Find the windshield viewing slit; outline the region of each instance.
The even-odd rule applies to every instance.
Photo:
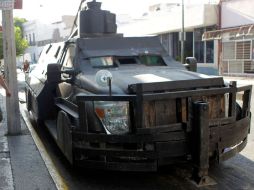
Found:
[[[135,64],[140,64],[148,66],[166,66],[165,62],[164,61],[161,56],[157,55],[142,55],[133,57],[130,56],[126,57],[114,56],[116,57],[111,56],[99,57],[89,58],[90,64],[91,62],[92,67],[114,67],[122,65]]]

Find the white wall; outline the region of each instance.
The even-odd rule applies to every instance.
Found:
[[[253,24],[254,22],[254,0],[232,0],[230,1],[226,1],[222,3],[222,14],[221,16],[222,28],[234,27],[242,25]]]
[[[45,23],[37,19],[38,20],[29,21],[23,24],[24,37],[27,36],[27,40],[29,41],[29,33],[31,36],[31,40],[33,43],[33,33],[35,36],[35,42],[34,46],[30,46],[30,47],[26,49],[25,53],[30,55],[30,59],[27,60],[32,61],[35,54],[35,59],[38,60],[40,54],[43,48],[40,43],[40,46],[36,46],[39,44],[38,43],[43,41],[49,43],[48,41],[52,41],[53,35],[55,29],[59,29],[60,35],[60,37],[64,38],[69,37],[72,24],[75,17],[66,15],[62,17],[62,21],[60,21],[53,23]]]
[[[53,29],[51,26],[43,23],[38,20],[32,20],[34,21],[29,21],[23,24],[24,37],[28,36],[27,37],[28,43],[29,41],[29,33],[31,36],[31,40],[33,43],[33,33],[35,36],[35,43],[39,41],[42,41],[50,39],[52,35]],[[37,47],[34,43],[34,45],[27,48],[25,52],[25,58],[24,57],[24,56],[21,59],[27,59],[29,62],[34,61],[34,54],[35,56],[36,61],[39,57],[41,49],[41,47]]]
[[[118,33],[122,33],[126,36],[136,36],[158,34],[164,33],[181,31],[182,23],[182,15],[181,6],[174,6],[176,7],[169,12],[164,12],[158,11],[150,14],[150,16],[146,16],[139,20],[135,20],[129,23],[118,26]],[[217,24],[217,20],[218,16],[217,15],[218,11],[216,5],[206,5],[199,4],[195,5],[186,5],[185,8],[185,23],[184,23],[186,31],[193,31],[194,28],[209,26]]]
[[[38,41],[46,40],[51,38],[53,30],[53,27],[50,25],[45,24],[41,22],[38,20],[32,20],[34,21],[29,21],[23,24],[24,36],[31,34],[31,36],[34,32],[35,36],[35,40]],[[29,41],[29,38],[28,39]]]

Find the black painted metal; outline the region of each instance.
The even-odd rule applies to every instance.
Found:
[[[87,115],[86,108],[86,104],[83,100],[81,103],[80,101],[78,105],[79,121],[79,130],[86,134],[88,133],[88,126]]]
[[[61,98],[57,98],[56,100],[55,98],[55,105],[60,109],[64,111],[70,115],[74,118],[77,119],[79,118],[78,111],[78,107],[76,105],[69,101],[65,99]]]
[[[183,98],[193,96],[203,96],[216,95],[234,92],[237,92],[232,88],[228,87],[224,87],[222,88],[214,88],[206,89],[190,90],[186,91],[186,90],[170,92],[160,93],[154,94],[156,93],[150,94],[144,94],[144,99],[145,101],[156,100],[170,99],[179,98]]]
[[[95,142],[115,143],[152,143],[160,141],[162,142],[173,141],[185,140],[186,139],[186,135],[184,131],[174,131],[169,133],[165,133],[145,134],[139,134],[119,135],[112,135],[102,134],[86,133],[82,131],[75,130],[74,132],[73,130],[73,135],[78,138],[76,139],[82,138],[84,143],[85,142],[90,142],[97,143]]]
[[[192,159],[196,165],[196,180],[199,183],[205,183],[208,174],[209,162],[209,155],[213,154],[217,151],[219,159],[230,157],[226,155],[232,156],[243,148],[237,148],[229,154],[222,151],[225,148],[233,146],[242,141],[247,137],[247,133],[250,127],[250,120],[248,116],[236,122],[234,116],[212,119],[208,120],[208,103],[198,102],[193,104],[188,104],[187,123],[176,123],[163,126],[155,126],[152,128],[147,128],[142,125],[142,114],[136,114],[142,110],[143,101],[162,99],[172,99],[176,97],[186,97],[191,103],[193,95],[205,96],[210,94],[235,94],[238,90],[235,85],[228,87],[199,89],[185,90],[171,92],[147,94],[143,92],[143,84],[137,84],[137,95],[115,95],[111,96],[103,95],[89,95],[77,97],[80,117],[82,114],[81,124],[87,122],[87,118],[85,118],[83,103],[87,101],[128,101],[131,105],[130,115],[134,116],[131,120],[133,129],[130,134],[124,135],[118,135],[96,134],[89,133],[78,130],[73,130],[74,142],[76,142],[73,149],[84,150],[89,150],[82,153],[88,156],[92,154],[103,155],[109,159],[113,156],[117,155],[122,156],[127,154],[121,144],[133,144],[151,147],[150,153],[159,155],[153,160],[158,162],[158,166],[166,164],[176,156],[183,157],[191,153],[188,144],[192,142],[195,149]],[[109,149],[105,147],[96,148],[81,144],[93,143],[112,144],[114,144],[119,148],[115,149]],[[243,101],[243,105],[247,105],[245,109],[249,110],[249,92],[252,86],[247,86],[239,89],[247,94]],[[134,155],[138,152],[138,154],[143,156],[148,154],[145,149],[135,149],[129,150],[130,155]],[[140,165],[138,170],[143,171],[148,170]],[[120,165],[127,162],[134,164],[135,162],[126,161],[126,162],[121,161]],[[231,96],[231,105],[230,109],[233,109],[232,99],[234,95]],[[103,168],[108,168],[107,163],[103,163]],[[196,140],[189,141],[188,136]],[[130,170],[134,168],[131,167],[125,170]],[[138,121],[141,124],[137,125]],[[195,122],[188,122],[191,120]],[[89,163],[93,162],[91,159]]]
[[[236,115],[236,90],[237,92],[236,88],[237,84],[236,81],[231,81],[230,84],[231,88],[235,89],[235,91],[229,94],[229,116],[235,117]]]
[[[152,134],[156,133],[169,132],[178,131],[182,131],[183,129],[184,124],[182,123],[175,123],[177,124],[173,124],[161,126],[155,126],[152,128],[138,128],[137,130],[137,134]]]
[[[138,128],[142,128],[144,127],[143,114],[144,111],[143,106],[143,85],[141,84],[137,84],[136,87],[136,92],[137,94],[135,103],[136,107],[135,106],[136,112],[136,127]]]
[[[87,35],[88,34],[94,34],[92,35],[99,34],[115,34],[117,29],[116,20],[116,15],[108,11],[102,10],[100,8],[102,3],[93,1],[87,3],[88,7],[88,9],[84,9],[79,12],[79,32],[81,37],[83,37]]]
[[[130,105],[134,105],[130,111],[131,116],[136,117],[131,119],[133,129],[129,135],[118,135],[96,134],[85,133],[79,130],[74,130],[73,134],[76,139],[81,139],[85,142],[92,142],[115,143],[154,143],[160,141],[168,142],[173,141],[186,140],[187,133],[192,132],[194,125],[188,122],[193,116],[190,114],[194,112],[188,110],[189,114],[187,114],[188,116],[187,123],[180,123],[172,124],[165,126],[154,126],[154,128],[137,127],[137,122],[142,122],[142,114],[138,114],[137,107],[142,106],[145,99],[149,96],[149,100],[153,98],[153,100],[158,98],[159,96],[164,95],[163,99],[164,98],[170,99],[178,96],[185,97],[190,97],[197,94],[201,96],[209,94],[219,94],[234,93],[239,90],[234,87],[230,87],[216,88],[192,90],[191,92],[188,90],[179,92],[175,92],[157,93],[147,95],[147,94],[142,93],[142,84],[139,84],[139,93],[136,95],[129,95],[119,96],[93,95],[79,96],[77,97],[79,108],[80,121],[81,127],[85,122],[87,126],[87,118],[85,118],[84,107],[84,102],[89,101],[129,101]],[[210,147],[210,152],[217,151],[215,143],[218,143],[220,137],[217,131],[218,129],[224,138],[228,135],[228,138],[233,137],[232,134],[238,133],[243,135],[232,139],[228,141],[227,146],[234,145],[235,140],[237,142],[246,137],[245,130],[249,129],[249,120],[240,120],[239,122],[235,122],[235,117],[232,116],[227,118],[220,118],[208,120],[207,121],[211,131],[210,135],[212,139]],[[240,89],[247,92],[251,89],[250,86]],[[244,104],[248,104],[250,99],[246,98],[244,101]],[[199,117],[204,113],[198,113],[194,111]],[[189,105],[189,109],[193,109],[193,105]],[[247,126],[240,128],[234,126],[242,126],[240,125]],[[205,146],[208,147],[209,143],[207,142]],[[235,132],[235,129],[240,130]],[[229,104],[233,105],[230,101]],[[186,154],[189,152],[187,150]]]
[[[239,92],[249,90],[251,91],[252,89],[252,85],[244,85],[246,86],[241,86],[237,87],[237,92]]]
[[[190,89],[203,88],[210,87],[208,88],[215,87],[220,87],[224,86],[224,82],[222,77],[218,77],[216,78],[210,78],[209,80],[205,79],[185,80],[174,81],[166,82],[149,83],[137,84],[129,85],[129,91],[133,93],[136,93],[139,85],[142,85],[142,92],[151,92],[155,91],[172,90],[177,91],[175,90],[184,89]]]
[[[236,155],[238,153],[242,151],[247,144],[247,138],[245,138],[242,142],[233,148],[231,149],[226,152],[225,152],[218,157],[219,161],[218,159],[219,162],[227,160],[232,157]]]
[[[249,90],[244,91],[243,98],[242,114],[242,117],[245,117],[249,115],[250,114],[249,110],[250,110],[251,94],[252,90],[251,89]]]
[[[193,177],[195,181],[199,184],[203,183],[207,180],[204,179],[208,176],[209,162],[209,116],[208,112],[209,106],[207,102],[203,102],[199,101],[193,103],[193,124],[191,140],[192,146],[192,155],[194,166],[194,170]]]
[[[78,102],[89,101],[135,101],[136,99],[136,95],[115,95],[111,96],[105,95],[79,95],[77,96],[77,100]]]
[[[230,147],[236,146],[247,137],[250,127],[250,118],[248,117],[243,118],[243,119],[230,123],[226,125],[219,125],[215,127],[210,127],[210,152],[216,151],[220,154],[216,155],[219,156],[224,153],[223,150]]]

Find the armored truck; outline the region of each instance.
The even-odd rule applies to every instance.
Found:
[[[77,19],[77,27],[67,41],[60,43],[50,44],[45,47],[37,67],[27,76],[26,96],[27,110],[31,112],[37,121],[42,121],[69,162],[74,165],[92,168],[127,171],[155,171],[160,167],[181,162],[186,162],[193,166],[195,179],[200,182],[205,181],[211,161],[221,162],[233,156],[246,146],[248,134],[250,130],[250,103],[252,86],[237,86],[235,81],[227,83],[219,76],[210,76],[187,70],[185,66],[172,59],[165,50],[156,36],[142,37],[124,37],[116,32],[115,15],[107,11],[101,10],[99,2],[92,1],[87,3],[87,8],[80,10]]]

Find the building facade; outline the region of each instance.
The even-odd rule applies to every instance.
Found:
[[[184,19],[185,41],[185,57],[195,57],[198,62],[198,71],[208,74],[218,74],[218,61],[216,52],[218,47],[216,41],[202,41],[202,36],[204,32],[217,29],[218,21],[218,6],[215,4],[186,4],[184,10]],[[150,7],[150,12],[141,18],[133,20],[130,22],[118,26],[118,31],[126,36],[158,35],[160,37],[161,41],[165,48],[172,57],[177,60],[180,60],[181,50],[180,39],[182,27],[182,9],[180,4],[171,4],[157,4]]]
[[[222,33],[222,68],[223,68],[222,73],[225,74],[254,74],[254,13],[253,9],[254,5],[254,0],[231,0],[229,1],[222,1],[221,6],[222,13],[221,18],[221,27],[224,31]]]
[[[254,1],[252,0],[221,0],[219,5],[220,11],[220,30],[213,31],[205,33],[203,39],[207,41],[211,40],[218,43],[218,52],[217,52],[219,59],[218,58],[220,74],[227,75],[254,75],[254,11],[253,13]]]
[[[27,60],[32,63],[34,62],[36,63],[38,59],[43,48],[46,44],[58,42],[65,40],[69,37],[71,30],[75,17],[66,15],[62,16],[62,20],[52,23],[44,23],[39,20],[37,20],[29,21],[23,24],[23,34],[25,39],[29,42],[29,46],[26,50],[24,55],[20,58],[22,61]]]

